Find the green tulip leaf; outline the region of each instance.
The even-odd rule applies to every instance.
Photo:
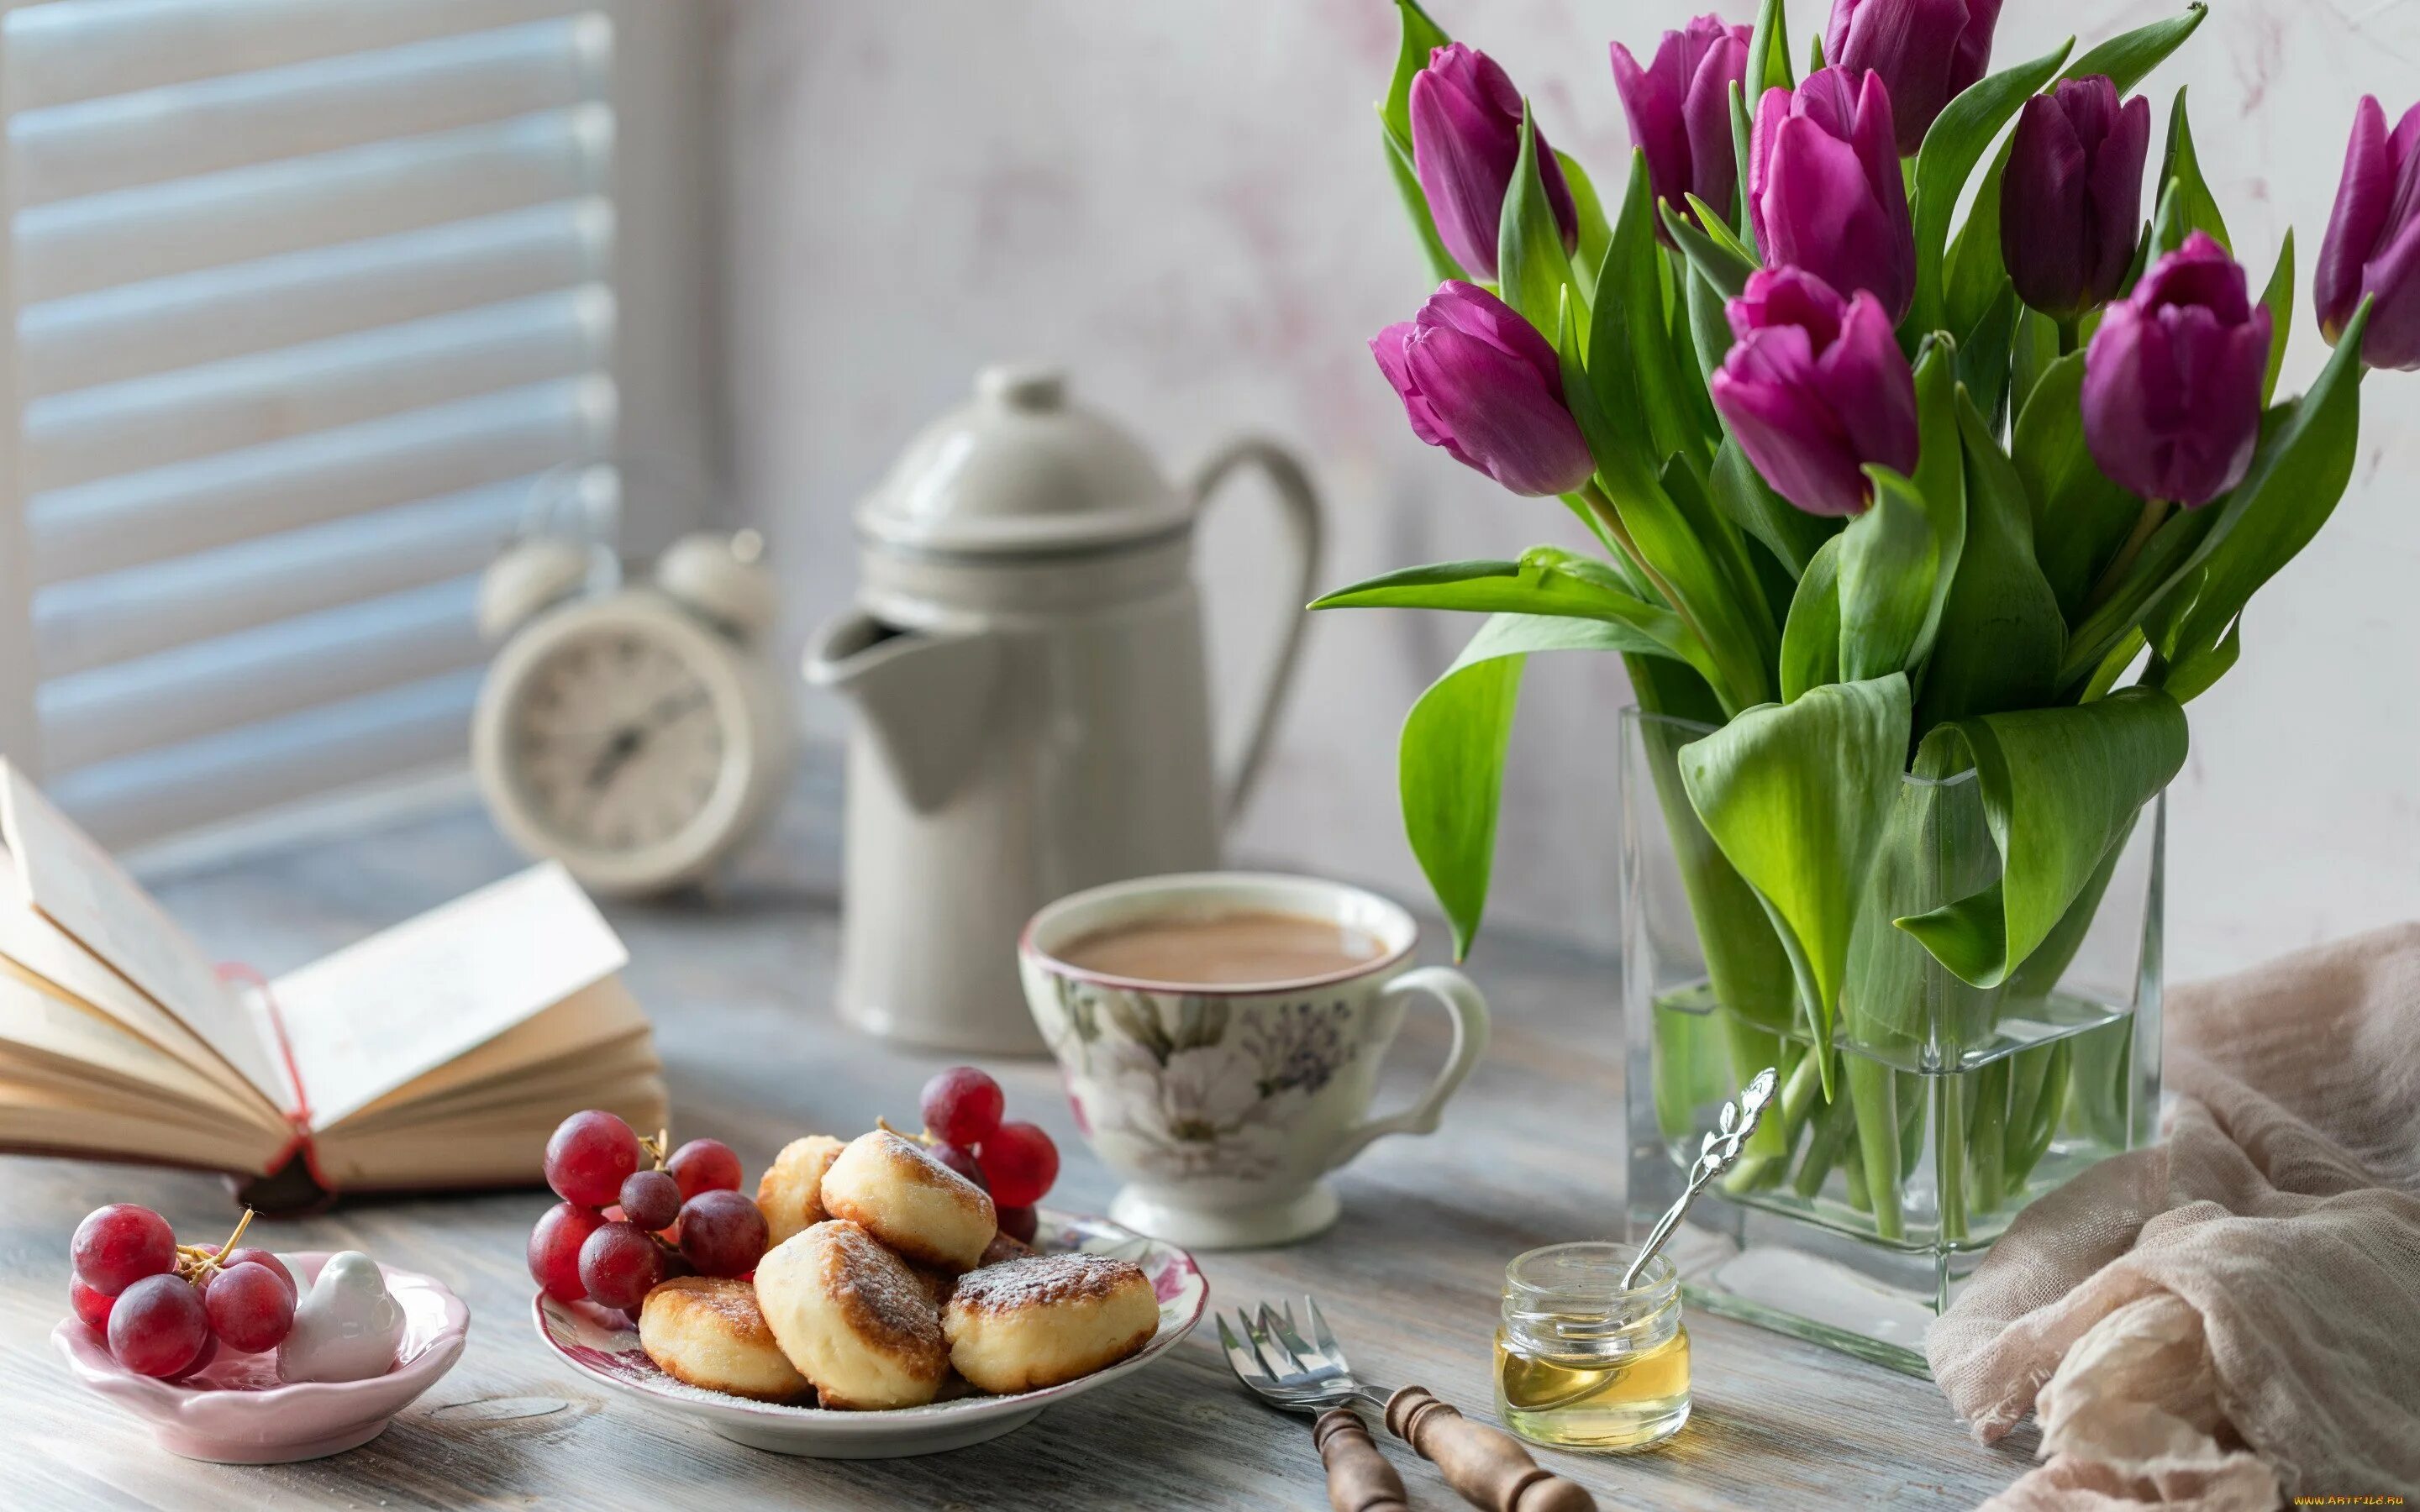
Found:
[[[1552,546],[1531,548],[1519,561],[1479,560],[1417,566],[1388,573],[1326,594],[1308,606],[1314,610],[1348,608],[1399,608],[1592,619],[1621,627],[1630,634],[1620,648],[1630,653],[1675,656],[1708,673],[1713,666],[1700,643],[1672,610],[1639,600],[1607,564]]]
[[[1988,301],[1984,313],[1959,340],[1957,368],[1960,384],[1971,393],[1980,412],[1996,423],[2009,400],[2011,354],[2018,318],[2024,308],[2005,273],[1999,278],[1998,292]],[[1951,303],[1954,308],[1958,300],[1953,286]]]
[[[1894,921],[1917,938],[1947,970],[1974,987],[1997,987],[2046,939],[2094,876],[2108,850],[2127,834],[2140,810],[2171,780],[2185,760],[2189,736],[2184,713],[2173,698],[2157,689],[2132,687],[2088,704],[1989,714],[1943,727],[1963,740],[1981,781],[1985,818],[2002,858],[2001,878],[1992,887],[1948,905]]]
[[[1668,205],[1659,205],[1660,217],[1673,241],[1691,269],[1727,300],[1740,295],[1759,265],[1743,244],[1727,231],[1712,233]],[[1688,198],[1712,226],[1721,225],[1693,194]]]
[[[2222,213],[2201,170],[2189,124],[2186,88],[2179,87],[2169,123],[2165,152],[2157,182],[2164,187],[2156,218],[2152,255],[2155,258],[2180,247],[2193,230],[2202,230],[2229,251],[2232,245]]]
[[[1775,919],[1802,982],[1826,1091],[1832,1080],[1830,1050],[1856,909],[1908,752],[1912,696],[1903,672],[1885,677],[1817,687],[1790,703],[1755,707],[1678,752],[1682,777],[1692,805],[1724,856],[1759,894]]]
[[[2098,74],[2109,77],[2121,98],[2182,44],[2201,23],[2209,8],[2200,0],[2194,0],[2184,14],[2140,27],[2094,46],[2067,68],[2062,78],[2085,78]]]
[[[1912,208],[1917,255],[1916,331],[1940,328],[1947,315],[1943,270],[1951,219],[1969,177],[1994,138],[2024,103],[2055,75],[2074,45],[2072,38],[2039,59],[1989,76],[1961,93],[1945,107],[1928,130],[1917,155]]]
[[[1588,307],[1542,177],[1537,151],[1537,136],[1529,107],[1525,100],[1519,135],[1519,152],[1500,212],[1498,250],[1498,292],[1505,301],[1541,332],[1551,335],[1557,329],[1559,308],[1568,289],[1585,340]]]
[[[2262,404],[2265,409],[2273,400],[2288,345],[2294,309],[2295,244],[2292,229],[2288,226],[2282,240],[2279,257],[2259,302],[2270,311],[2273,327],[2272,347],[2262,387]]]
[[[1643,416],[1656,464],[1678,453],[1703,466],[1703,434],[1683,392],[1685,379],[1669,334],[1661,252],[1655,235],[1654,203],[1643,150],[1634,149],[1630,180],[1598,283],[1599,294],[1593,312],[1594,330],[1582,346],[1592,376],[1609,368],[1622,368],[1635,408],[1608,405],[1614,416]]]
[[[2351,474],[2358,437],[2359,388],[2366,371],[2359,352],[2369,316],[2369,301],[2364,301],[2319,376],[2301,397],[2270,409],[2247,476],[2232,492],[2203,509],[2180,512],[2157,532],[2125,579],[2071,636],[2060,680],[2062,687],[2086,677],[2133,628],[2145,626],[2154,650],[2171,666],[2213,649],[2253,593],[2297,553],[2330,516]]]
[[[1594,279],[1610,239],[1610,228],[1603,205],[1584,166],[1571,155],[1559,149],[1552,149],[1575,205],[1577,232],[1577,249],[1572,255],[1573,270],[1583,296],[1592,299]]]
[[[1752,99],[1761,99],[1766,89],[1776,86],[1792,87],[1786,17],[1782,0],[1762,0],[1752,30],[1747,57],[1745,83]],[[1744,188],[1745,181],[1744,176],[1739,181]]]
[[[1427,66],[1433,48],[1448,45],[1450,39],[1413,0],[1397,0],[1401,24],[1401,39],[1396,66],[1386,95],[1377,106],[1388,168],[1436,281],[1468,280],[1468,275],[1446,248],[1435,226],[1433,214],[1416,172],[1407,102],[1412,81]]]
[[[2052,363],[2033,391],[2017,421],[2013,461],[2034,510],[2033,533],[2038,560],[2068,623],[2078,623],[2101,571],[2126,540],[2141,512],[2143,501],[2105,476],[2090,455],[2084,432],[2080,398],[2086,354],[2077,351]]]
[[[1716,505],[1735,524],[1761,542],[1793,577],[1805,573],[1817,551],[1839,533],[1846,522],[1839,517],[1814,516],[1789,503],[1764,481],[1735,440],[1727,437],[1717,453],[1709,481]]]
[[[1399,741],[1399,783],[1406,837],[1453,932],[1455,959],[1466,957],[1481,920],[1490,882],[1504,760],[1527,654],[1563,650],[1626,650],[1633,633],[1619,625],[1585,619],[1498,613],[1484,624],[1448,671],[1422,694],[1405,718]]]
[[[1862,682],[1911,668],[1921,660],[1919,640],[1940,571],[1940,546],[1913,484],[1885,469],[1872,466],[1867,470],[1875,486],[1873,501],[1843,531],[1838,563],[1840,627],[1839,675],[1844,682]]]
[[[2065,640],[2065,624],[2057,599],[2037,561],[2032,513],[2024,483],[1971,396],[1959,394],[1959,422],[1966,470],[1967,535],[1926,668],[1915,718],[1919,736],[1943,724],[1983,713],[2047,704],[2055,695]]]
[[[1731,120],[1736,188],[1735,194],[1741,209],[1733,225],[1736,235],[1750,257],[1761,262],[1761,256],[1747,202],[1752,142],[1752,104],[1741,83],[1735,82],[1729,85],[1728,94]],[[1780,66],[1786,73],[1787,66],[1785,60]]]
[[[1909,668],[1929,655],[1966,539],[1967,520],[1962,444],[1960,433],[1956,347],[1946,334],[1935,334],[1920,349],[1915,368],[1920,447],[1917,467],[1910,481],[1916,498],[1931,523],[1938,555],[1932,592]]]
[[[2062,335],[2055,321],[2020,302],[2011,325],[2009,386],[2011,416],[2022,417],[2030,402],[2034,391],[2047,372],[2064,355],[2061,350]]]
[[[1824,540],[1799,579],[1783,630],[1779,660],[1779,679],[1783,702],[1793,702],[1811,688],[1840,681],[1841,615],[1838,568],[1845,532]]]
[[[1409,116],[1409,95],[1414,79],[1428,67],[1434,49],[1449,45],[1451,39],[1415,0],[1396,0],[1401,27],[1398,56],[1387,92],[1378,107],[1384,128],[1391,139],[1401,144],[1408,158],[1413,138]]]
[[[1705,276],[1692,269],[1686,272],[1688,313],[1694,351],[1700,378],[1710,392],[1714,375],[1720,370],[1734,340],[1727,316],[1725,297]]]

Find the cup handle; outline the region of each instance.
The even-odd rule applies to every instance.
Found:
[[[1483,1055],[1490,1038],[1490,1011],[1479,989],[1459,970],[1441,966],[1415,969],[1395,980],[1385,991],[1387,1001],[1422,995],[1444,1007],[1452,1020],[1453,1037],[1447,1061],[1430,1086],[1409,1107],[1390,1115],[1368,1119],[1344,1132],[1330,1161],[1330,1168],[1346,1164],[1376,1138],[1396,1134],[1429,1134],[1437,1129],[1442,1109]]]

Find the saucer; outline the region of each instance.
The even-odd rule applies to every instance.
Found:
[[[382,1376],[349,1382],[282,1382],[276,1375],[276,1353],[222,1354],[199,1373],[170,1382],[127,1370],[110,1355],[104,1340],[78,1318],[67,1317],[53,1329],[53,1342],[70,1370],[89,1387],[147,1421],[162,1447],[185,1458],[225,1463],[282,1463],[328,1457],[366,1443],[453,1365],[465,1346],[470,1310],[451,1290],[428,1275],[380,1265],[385,1285],[405,1311],[406,1327],[396,1365]],[[280,1254],[301,1288],[308,1289],[332,1252]]]
[[[588,1303],[562,1304],[539,1294],[533,1304],[538,1335],[569,1364],[594,1381],[622,1393],[654,1414],[691,1421],[728,1440],[770,1452],[824,1458],[882,1458],[938,1453],[986,1442],[1026,1425],[1050,1406],[1099,1388],[1147,1365],[1174,1346],[1197,1324],[1206,1305],[1208,1286],[1193,1258],[1180,1248],[1138,1235],[1105,1220],[1040,1210],[1034,1247],[1043,1254],[1078,1251],[1131,1259],[1145,1272],[1159,1304],[1159,1329],[1141,1350],[1125,1361],[1064,1384],[1011,1396],[969,1396],[919,1407],[880,1411],[844,1411],[759,1402],[687,1384],[663,1374],[642,1350],[636,1329],[621,1315]]]

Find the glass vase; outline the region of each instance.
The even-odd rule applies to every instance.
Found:
[[[1788,959],[1762,906],[1699,825],[1681,784],[1675,753],[1711,727],[1630,708],[1622,718],[1620,896],[1627,1059],[1628,1220],[1634,1241],[1671,1204],[1725,1103],[1761,1068],[1776,1067],[1782,1088],[1736,1167],[1700,1196],[1670,1249],[1691,1303],[1920,1375],[1924,1333],[2018,1211],[2103,1158],[2155,1139],[2160,1079],[2164,798],[2149,803],[2051,936],[1999,987],[1978,990],[1950,974],[1892,920],[1968,897],[1994,882],[2000,864],[1974,773],[1902,779],[1872,874],[1864,882],[1835,1032],[1830,1098]]]

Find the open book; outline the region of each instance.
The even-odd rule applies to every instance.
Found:
[[[4,760],[0,766],[0,1149],[216,1168],[237,1176],[245,1198],[270,1210],[303,1207],[344,1190],[446,1188],[537,1182],[547,1136],[566,1113],[591,1106],[612,1109],[644,1131],[666,1123],[666,1097],[648,1021],[616,977],[628,955],[592,903],[558,866],[534,867],[269,982],[213,963],[129,875]]]

